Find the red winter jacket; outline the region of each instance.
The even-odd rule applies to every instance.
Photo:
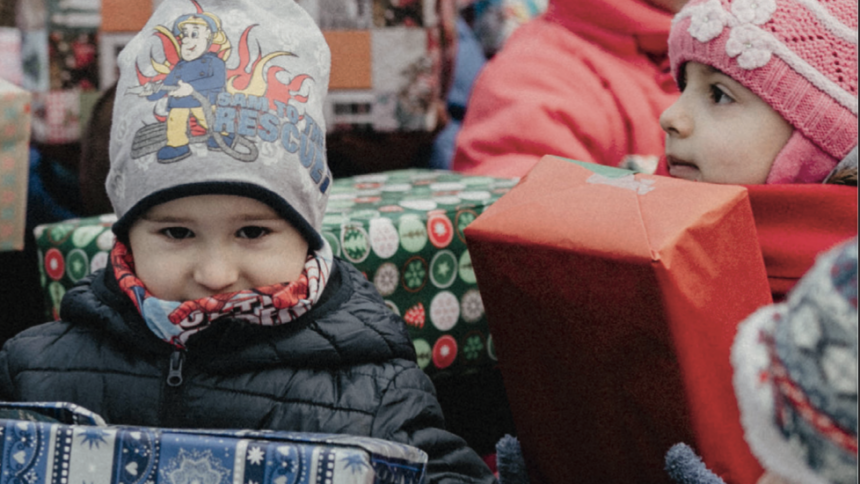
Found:
[[[858,234],[858,190],[856,186],[811,183],[807,184],[791,184],[747,185],[751,205],[772,294],[775,303],[784,300],[788,292],[813,265],[819,254]],[[669,176],[665,157],[661,157],[656,171],[656,175]]]
[[[773,297],[775,301],[783,300],[787,293],[812,266],[817,255],[858,234],[858,187],[823,184],[785,184],[781,185],[753,185],[747,186]]]
[[[668,71],[667,42],[672,15],[647,4],[644,0],[552,0],[546,13],[519,28],[507,41],[503,48],[487,65],[476,81],[457,143],[452,169],[461,172],[504,177],[523,176],[543,155],[550,154],[573,159],[616,166],[626,154],[663,155],[664,135],[658,121],[659,116],[678,96],[677,88]]]

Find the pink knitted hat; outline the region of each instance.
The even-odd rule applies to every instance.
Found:
[[[691,0],[674,18],[669,41],[669,54],[674,77],[678,80],[681,67],[690,60],[714,67],[748,88],[771,106],[796,129],[774,161],[766,183],[819,183],[858,142],[858,6],[855,0]]]

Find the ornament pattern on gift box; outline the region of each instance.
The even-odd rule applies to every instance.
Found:
[[[461,306],[461,313],[464,321],[468,323],[475,323],[481,319],[484,315],[484,306],[479,291],[476,289],[470,289],[465,292],[462,297],[460,302]]]
[[[88,274],[89,274],[89,260],[85,252],[80,249],[74,249],[67,255],[66,274],[72,282],[77,282]]]
[[[396,266],[390,262],[386,262],[379,266],[374,277],[374,285],[379,293],[383,296],[389,296],[396,290],[399,280],[399,272]]]
[[[369,254],[370,249],[367,231],[360,225],[351,224],[342,226],[341,233],[341,243],[343,250],[343,254],[350,262],[359,263],[365,260]]]
[[[466,282],[470,284],[476,284],[476,278],[470,255],[468,251],[465,251],[461,256],[459,262],[459,274],[461,279]]]
[[[424,327],[425,321],[426,316],[425,311],[423,304],[420,302],[408,309],[406,313],[403,317],[405,322],[409,325],[420,329]]]
[[[476,330],[466,334],[461,345],[463,358],[467,364],[473,364],[479,362],[485,353],[485,337],[481,332]]]
[[[368,276],[391,308],[399,308],[415,345],[423,369],[432,376],[439,372],[456,372],[465,367],[475,368],[493,362],[485,313],[462,230],[515,184],[517,180],[486,177],[472,177],[444,171],[412,169],[364,175],[336,180],[332,186],[332,194],[324,222],[324,232],[339,240],[344,238],[343,229],[355,230],[362,226],[368,235],[368,242],[355,244],[363,250],[368,245],[368,253],[362,262],[351,262]]]
[[[47,312],[46,317],[53,319],[58,317],[62,297],[71,286],[91,273],[106,266],[109,252],[116,239],[110,228],[116,218],[112,215],[104,215],[38,226],[34,230],[39,256],[39,267],[45,292],[45,299]]]
[[[416,256],[409,259],[404,266],[402,280],[404,288],[410,292],[419,292],[424,286],[428,276],[427,265],[423,258]]]
[[[433,298],[430,307],[430,318],[434,326],[442,332],[450,331],[458,322],[460,315],[460,307],[456,297],[450,291],[443,291],[436,294]]]
[[[415,253],[421,251],[427,243],[427,232],[424,225],[419,217],[414,214],[409,214],[400,218],[398,229],[402,247],[409,252]]]
[[[434,255],[430,265],[430,279],[434,286],[440,289],[445,289],[452,285],[456,279],[457,275],[457,257],[449,250],[443,250]]]
[[[454,231],[452,223],[444,213],[431,214],[427,222],[427,230],[431,243],[436,247],[441,249],[447,247],[453,239]]]
[[[382,259],[387,259],[395,254],[399,245],[399,235],[397,230],[390,219],[378,217],[370,220],[370,233],[371,247],[376,255]]]
[[[434,346],[432,359],[435,366],[440,369],[445,369],[452,365],[456,359],[458,350],[457,341],[449,335],[444,335],[437,340]]]
[[[432,349],[427,341],[423,339],[415,339],[413,343],[416,352],[416,356],[417,362],[420,368],[425,369],[430,363],[432,359]]]

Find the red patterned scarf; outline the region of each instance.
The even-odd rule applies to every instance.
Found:
[[[164,301],[153,296],[135,274],[133,255],[122,242],[117,241],[110,256],[115,275],[120,287],[131,299],[151,330],[158,336],[181,350],[191,335],[203,330],[216,320],[227,317],[265,326],[274,326],[289,323],[309,311],[320,297],[329,277],[332,261],[332,251],[327,243],[318,251],[308,255],[302,274],[295,281],[211,296],[195,300],[183,301]]]

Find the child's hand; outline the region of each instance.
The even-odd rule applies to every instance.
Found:
[[[170,96],[177,97],[183,97],[191,95],[193,92],[193,87],[189,84],[179,79],[178,83],[179,87],[170,93]]]

